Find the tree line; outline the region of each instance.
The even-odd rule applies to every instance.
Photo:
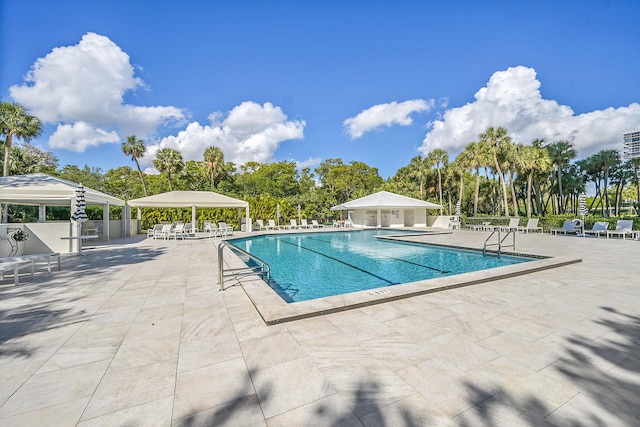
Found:
[[[43,172],[76,182],[125,200],[176,190],[214,191],[248,201],[253,218],[275,218],[278,205],[283,219],[297,218],[299,205],[302,217],[327,220],[341,213],[330,211],[330,207],[382,190],[441,204],[443,214],[453,214],[459,200],[464,217],[477,215],[543,217],[552,215],[577,214],[579,196],[591,182],[595,190],[595,196],[589,198],[589,210],[604,216],[620,216],[625,203],[638,210],[638,170],[640,159],[623,161],[618,150],[603,150],[585,159],[577,160],[577,152],[572,142],[564,140],[549,142],[537,138],[528,145],[513,141],[505,127],[489,127],[470,143],[451,161],[447,150],[435,149],[425,155],[416,156],[389,178],[383,180],[377,169],[359,161],[346,162],[339,158],[328,158],[314,169],[297,167],[296,163],[286,161],[266,163],[250,162],[240,165],[225,161],[222,150],[214,145],[205,149],[201,160],[185,160],[180,152],[171,148],[161,148],[153,162],[160,175],[145,174],[138,161],[147,154],[144,141],[134,135],[127,136],[121,144],[123,154],[131,159],[136,167],[123,166],[103,172],[100,168],[70,165],[60,168],[55,155],[38,149],[29,143],[43,132],[40,121],[16,103],[1,102],[0,107],[1,143],[4,150],[3,175]],[[143,226],[153,225],[156,221],[191,215],[187,210],[144,210]],[[228,210],[209,210],[199,213],[201,219],[217,219],[237,223],[237,216]],[[23,208],[13,219],[18,221],[25,215]]]

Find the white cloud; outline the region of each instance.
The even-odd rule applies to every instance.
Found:
[[[581,159],[604,149],[622,149],[622,131],[636,128],[640,120],[640,104],[634,103],[626,107],[604,109],[578,115],[568,106],[559,104],[555,101],[543,99],[540,92],[541,83],[537,79],[535,69],[519,66],[493,73],[488,83],[475,94],[475,101],[446,111],[441,119],[431,123],[432,129],[427,133],[419,150],[426,154],[436,148],[457,152],[470,142],[478,140],[478,135],[491,126],[507,128],[515,141],[527,144],[538,138],[543,138],[548,142],[560,140],[572,140]]]
[[[50,137],[49,144],[52,148],[63,149],[74,151],[79,153],[84,152],[87,148],[105,143],[118,143],[120,139],[116,132],[109,132],[99,128],[95,128],[83,122],[75,122],[77,123],[59,125],[55,132]]]
[[[107,37],[90,32],[84,35],[77,45],[54,48],[50,53],[36,61],[25,78],[25,84],[12,86],[9,90],[12,98],[23,105],[45,123],[57,124],[59,128],[52,136],[49,142],[52,147],[63,148],[82,153],[86,148],[104,143],[113,143],[123,139],[105,138],[99,131],[93,132],[95,139],[91,140],[90,133],[85,131],[87,126],[110,134],[135,134],[143,139],[160,125],[183,120],[184,116],[179,108],[168,106],[137,106],[125,104],[123,100],[125,93],[144,87],[144,83],[134,75],[129,56]],[[68,134],[70,129],[82,129],[85,138],[62,141],[62,136]]]
[[[399,103],[394,101],[390,103],[376,105],[361,112],[354,117],[346,119],[343,124],[346,128],[347,132],[352,140],[362,137],[365,133],[379,128],[383,126],[390,127],[393,125],[407,126],[412,124],[411,114],[417,112],[428,111],[435,105],[433,100],[426,101],[421,99],[415,99]]]
[[[320,157],[311,157],[303,161],[296,161],[296,166],[298,169],[311,168],[316,167],[314,166],[319,166],[322,160]]]
[[[249,161],[266,162],[271,160],[280,143],[288,140],[303,139],[304,133],[305,121],[290,121],[280,108],[268,102],[262,105],[251,101],[246,101],[232,109],[226,116],[222,113],[217,112],[210,115],[211,125],[202,125],[197,122],[192,122],[175,136],[164,137],[156,144],[148,145],[147,153],[143,159],[143,164],[150,165],[157,151],[161,148],[173,148],[181,152],[185,160],[202,160],[204,151],[208,147],[213,145],[222,149],[226,161],[231,161],[237,164],[243,164]]]

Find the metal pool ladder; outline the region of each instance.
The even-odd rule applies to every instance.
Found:
[[[486,256],[487,247],[492,246],[497,246],[497,256],[500,257],[501,253],[503,247],[511,247],[515,251],[515,241],[516,239],[515,230],[511,229],[507,231],[505,235],[501,239],[501,231],[499,227],[495,227],[484,243],[483,252],[483,256]],[[503,242],[507,239],[510,234],[512,235],[512,245],[504,245]],[[497,233],[497,243],[488,243],[492,237],[492,236]]]
[[[231,250],[239,252],[245,256],[256,261],[259,265],[252,267],[230,268],[226,269],[227,272],[231,272],[231,274],[224,275],[224,265],[223,252],[225,247],[230,245],[224,241],[219,244],[217,252],[218,266],[218,280],[220,287],[220,291],[224,290],[224,277],[234,277],[252,275],[257,275],[259,276],[268,283],[270,283],[270,268],[269,264],[254,255],[235,246]]]

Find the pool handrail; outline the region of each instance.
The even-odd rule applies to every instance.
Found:
[[[501,233],[501,227],[495,226],[487,238],[484,243],[483,250],[483,256],[486,256],[487,246],[497,246],[497,250],[496,252],[499,259],[503,247],[510,247],[515,250],[516,241],[516,237],[515,230],[511,229],[508,230],[502,239],[500,235]],[[503,245],[503,243],[507,238],[510,233],[513,237],[512,245]],[[497,233],[497,243],[488,244],[488,242],[495,233]]]
[[[233,276],[255,274],[260,275],[264,281],[266,276],[266,282],[270,283],[270,265],[258,257],[234,245],[233,245],[232,249],[241,253],[253,259],[261,265],[255,269],[250,267],[227,269],[227,271],[245,271],[245,273],[234,273]],[[224,291],[224,265],[223,252],[225,247],[229,246],[229,242],[223,241],[218,245],[218,279],[220,286],[220,291]]]

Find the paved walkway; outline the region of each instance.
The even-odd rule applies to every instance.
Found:
[[[0,425],[5,426],[393,426],[640,426],[640,242],[531,234],[518,236],[518,251],[583,257],[582,263],[483,284],[267,327],[239,285],[219,293],[216,284],[216,254],[212,241],[160,241],[133,239],[85,250],[85,256],[65,257],[60,272],[37,271],[35,279],[13,287],[10,277],[0,284]],[[488,233],[462,230],[449,235],[430,236],[423,239],[479,247]]]

